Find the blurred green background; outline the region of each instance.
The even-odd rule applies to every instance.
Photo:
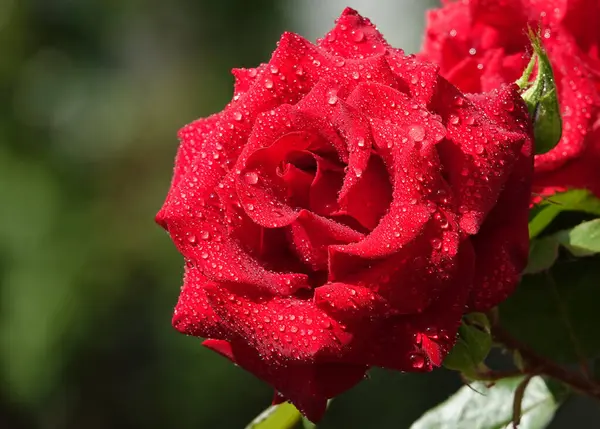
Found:
[[[200,340],[179,335],[170,326],[171,312],[178,296],[183,262],[167,235],[152,221],[167,192],[177,145],[176,132],[183,124],[221,109],[232,95],[231,67],[252,66],[267,60],[283,30],[294,30],[312,39],[326,32],[345,2],[258,0],[185,1],[131,0],[0,0],[0,428],[20,429],[97,428],[241,428],[270,403],[271,390],[254,377],[200,346]],[[373,427],[407,428],[423,411],[444,398],[460,384],[456,377],[443,371],[417,376],[380,372],[334,402],[321,428]],[[417,50],[422,26],[422,10],[435,1],[348,2],[376,22],[394,45]]]

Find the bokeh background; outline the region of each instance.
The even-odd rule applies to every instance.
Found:
[[[170,326],[171,312],[178,295],[183,263],[167,235],[152,221],[167,192],[177,145],[176,132],[185,123],[220,110],[232,95],[231,67],[252,67],[268,59],[282,31],[293,30],[312,40],[324,34],[347,3],[373,19],[392,44],[413,53],[420,45],[424,9],[438,2],[421,0],[354,1],[322,0],[103,0],[0,0],[0,428],[20,429],[131,428],[242,428],[270,402],[271,390],[254,377],[200,346],[200,340],[179,335]],[[372,378],[334,402],[320,428],[406,428],[423,412],[452,393],[460,383],[456,376],[443,371],[417,376],[375,371]]]

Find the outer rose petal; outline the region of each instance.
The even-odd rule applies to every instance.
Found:
[[[529,235],[528,226],[529,207],[531,195],[531,142],[528,142],[496,206],[488,216],[480,231],[472,240],[477,257],[477,261],[474,285],[469,300],[469,307],[474,311],[486,311],[504,301],[513,291],[517,285],[521,274],[526,265],[529,251]]]
[[[330,32],[319,42],[319,46],[337,55],[347,58],[361,58],[384,53],[389,46],[382,36],[370,20],[359,15],[358,12],[350,8],[346,8],[336,22],[336,27]]]
[[[210,305],[206,296],[204,289],[205,285],[209,282],[205,277],[201,275],[196,267],[190,266],[186,266],[184,282],[178,302],[175,308],[172,324],[179,331],[185,334],[202,337],[221,338],[227,337],[219,319]]]
[[[486,115],[478,107],[467,100],[448,84],[444,82],[445,90],[438,92],[439,96],[434,102],[435,109],[443,116],[448,132],[447,140],[441,144],[439,150],[443,165],[447,168],[450,184],[456,191],[462,217],[460,221],[461,229],[470,234],[476,234],[487,214],[493,208],[518,156],[524,143],[528,137],[526,133],[505,130],[490,115]],[[514,108],[514,104],[524,104],[513,87],[507,89],[512,95],[508,109]]]
[[[230,342],[219,340],[204,340],[204,346],[221,354],[255,375],[269,383],[279,392],[279,396],[287,398],[306,416],[312,421],[319,421],[325,412],[328,399],[333,397],[352,387],[363,379],[368,368],[364,365],[356,365],[340,363],[326,363],[306,364],[291,362],[282,365],[267,363],[256,351],[249,348],[244,341],[239,339]]]
[[[248,346],[256,350],[266,362],[276,364],[291,360],[307,363],[319,360],[330,360],[339,355],[352,339],[351,335],[343,330],[340,324],[314,305],[309,299],[303,300],[293,297],[264,299],[240,295],[227,290],[222,286],[207,285],[206,291],[209,301],[225,327],[238,334]]]

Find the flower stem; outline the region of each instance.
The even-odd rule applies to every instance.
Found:
[[[577,391],[583,394],[600,400],[600,384],[584,375],[578,372],[568,370],[560,365],[545,357],[540,355],[527,345],[522,343],[511,336],[508,332],[498,325],[492,326],[492,335],[495,341],[501,344],[507,349],[511,351],[518,351],[523,359],[525,366],[523,373],[530,375],[542,375],[550,377],[562,382]]]

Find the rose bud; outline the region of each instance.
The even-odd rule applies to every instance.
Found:
[[[516,84],[507,85],[487,94],[465,95],[437,73],[437,67],[390,47],[369,20],[346,8],[332,31],[314,45],[296,34],[284,33],[269,62],[254,69],[237,69],[233,100],[218,114],[188,124],[178,133],[181,141],[169,194],[156,219],[169,233],[186,262],[184,282],[173,320],[174,327],[187,335],[209,338],[203,343],[275,387],[277,401],[290,400],[313,422],[322,418],[328,400],[361,381],[371,366],[404,371],[428,371],[440,364],[454,344],[461,318],[466,311],[486,311],[506,298],[515,287],[528,255],[528,210],[533,170],[532,125]]]

